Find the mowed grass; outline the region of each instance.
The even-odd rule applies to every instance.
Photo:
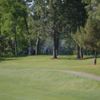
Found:
[[[2,58],[0,61],[0,100],[100,100],[100,81],[97,81],[89,79],[90,78],[77,77],[73,75],[66,73],[54,70],[69,70],[85,72],[100,76],[100,59],[98,59],[98,63],[95,67],[92,63],[93,63],[93,59],[80,60],[76,60],[73,56],[67,56],[59,57],[58,61],[51,58],[53,57],[49,56],[32,56],[30,57],[6,58]]]

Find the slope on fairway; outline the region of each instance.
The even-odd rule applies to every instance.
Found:
[[[0,100],[62,100],[99,100],[100,96],[100,82],[86,78],[81,77],[77,77],[73,75],[66,73],[58,71],[52,71],[55,70],[62,69],[67,70],[65,65],[63,65],[65,62],[65,60],[64,61],[60,60],[56,61],[52,60],[47,57],[37,57],[39,58],[25,57],[27,58],[22,58],[12,59],[5,61],[0,62]],[[71,61],[66,61],[68,64],[72,66],[73,64],[69,64]],[[74,62],[76,62],[75,60]],[[75,64],[76,66],[76,63]],[[84,66],[84,63],[83,64]]]

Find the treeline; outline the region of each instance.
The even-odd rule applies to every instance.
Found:
[[[77,54],[77,58],[79,59],[83,59],[84,54],[93,54],[94,52],[94,59],[95,57],[94,63],[96,64],[97,53],[99,53],[100,49],[100,0],[0,0],[0,56],[17,56],[24,55],[53,54],[53,58],[57,58],[58,54]]]

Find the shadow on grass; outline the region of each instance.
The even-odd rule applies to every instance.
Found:
[[[95,57],[91,56],[84,56],[84,58],[82,59],[78,59],[74,56],[66,56],[62,57],[58,57],[58,60],[84,60],[93,59]],[[96,58],[100,58],[100,56],[99,56]]]
[[[17,56],[13,56],[11,57],[0,57],[0,62],[4,61],[17,60],[24,57],[28,57],[26,56],[19,56],[15,57]]]
[[[5,61],[16,60],[15,58],[10,58],[6,57],[8,58],[4,57],[1,57],[0,60],[0,62]]]
[[[93,56],[84,56],[84,58],[82,59],[77,59],[76,56],[72,56],[74,55],[70,56],[60,56],[56,59],[53,60],[84,60],[93,59]],[[27,56],[16,56],[18,57],[12,56],[14,57],[0,57],[0,62],[5,61],[15,60],[19,60],[20,58],[29,57]],[[100,58],[100,56],[97,57]],[[53,58],[52,57],[52,59],[53,59]]]
[[[91,56],[89,57],[84,57],[83,60],[92,59],[94,58]]]
[[[78,60],[74,57],[58,57],[58,60]]]
[[[89,59],[93,59],[95,57],[91,56],[86,56],[85,55],[84,60]],[[99,54],[97,57],[98,58],[100,58]]]

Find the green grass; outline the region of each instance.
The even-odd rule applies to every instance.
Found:
[[[95,67],[92,63],[93,61],[92,62],[93,59],[80,60],[75,60],[74,57],[69,56],[67,57],[64,56],[59,58],[58,60],[54,60],[51,56],[31,56],[33,57],[28,57],[8,58],[4,58],[0,60],[0,100],[99,100],[100,98],[100,81],[97,81],[86,78],[78,77],[66,73],[54,71],[52,70],[69,70],[85,72],[97,75],[99,76],[100,74],[100,59],[98,59],[98,63]]]

